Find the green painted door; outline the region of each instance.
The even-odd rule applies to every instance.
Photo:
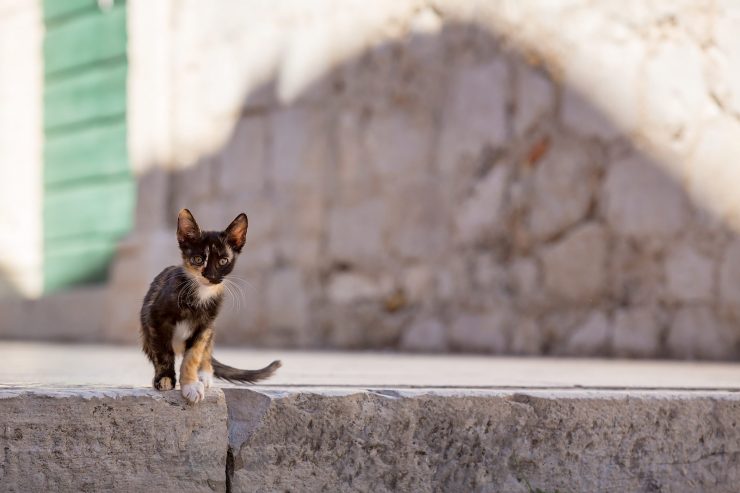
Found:
[[[67,286],[104,280],[118,240],[131,229],[135,200],[135,184],[129,166],[126,141],[126,95],[127,59],[126,4],[121,0],[102,2],[94,0],[43,0],[46,32],[44,46],[45,81],[44,89],[44,288],[48,291]]]

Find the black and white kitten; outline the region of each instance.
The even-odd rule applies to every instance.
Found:
[[[204,398],[205,389],[213,384],[213,376],[230,381],[253,383],[271,376],[282,365],[278,360],[259,370],[241,370],[222,364],[212,357],[214,330],[213,324],[223,301],[223,279],[233,270],[235,262],[245,243],[248,224],[247,216],[243,213],[238,215],[223,232],[201,231],[189,210],[183,208],[178,214],[177,237],[183,260],[182,266],[171,266],[162,271],[152,282],[144,300],[140,315],[144,351],[154,366],[153,387],[160,390],[171,390],[175,384],[175,354],[184,356],[180,367],[180,387],[183,396],[190,402],[198,402]]]

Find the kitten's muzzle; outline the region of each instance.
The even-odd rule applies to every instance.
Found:
[[[214,285],[218,284],[222,282],[222,278],[219,276],[207,276],[206,274],[205,278],[209,283]]]

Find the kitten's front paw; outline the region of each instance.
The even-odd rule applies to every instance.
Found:
[[[184,397],[191,403],[196,403],[204,399],[205,393],[205,389],[203,383],[199,381],[195,381],[197,382],[182,384],[181,382],[181,392]]]
[[[203,384],[206,389],[211,387],[213,384],[213,373],[204,371],[199,371],[198,373],[198,377],[199,381],[203,383]]]
[[[158,380],[154,382],[154,388],[163,391],[170,390],[174,388],[174,384],[173,380],[169,377],[163,377]]]

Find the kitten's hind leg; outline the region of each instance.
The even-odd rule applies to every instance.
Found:
[[[174,388],[176,380],[175,367],[175,354],[171,349],[169,352],[162,354],[158,354],[157,362],[154,362],[155,370],[155,375],[153,381],[154,388],[158,390],[171,390]]]
[[[170,341],[163,337],[157,337],[161,333],[148,326],[142,327],[143,339],[143,347],[144,351],[153,365],[155,374],[153,380],[153,387],[158,390],[170,390],[174,388],[176,380],[175,367],[175,355]]]

